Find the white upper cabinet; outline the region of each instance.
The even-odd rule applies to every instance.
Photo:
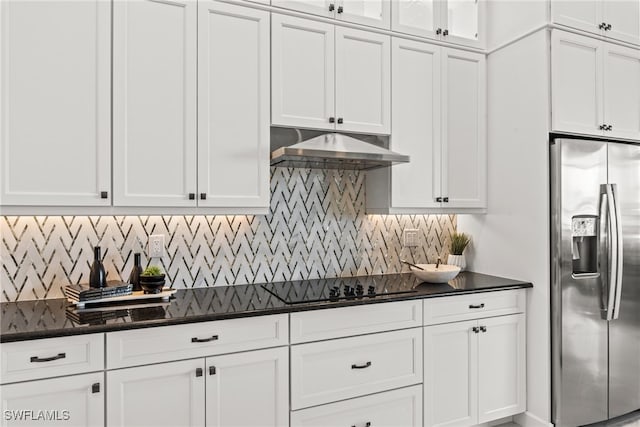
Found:
[[[391,148],[397,152],[410,155],[410,163],[396,165],[391,168],[391,206],[395,208],[436,208],[441,205],[434,200],[440,195],[441,183],[441,146],[440,123],[441,101],[441,48],[434,45],[397,38],[393,38],[393,58],[392,71],[393,79],[392,110],[393,132],[391,138]]]
[[[446,41],[453,43],[477,47],[483,47],[484,0],[392,0],[392,15],[391,26],[392,30],[404,33]]]
[[[275,6],[335,19],[348,22],[375,27],[389,29],[391,17],[391,0],[273,0],[272,3]]]
[[[640,140],[640,51],[621,46],[608,43],[603,43],[604,68],[603,72],[604,84],[604,123],[611,127],[605,134],[616,137]]]
[[[636,44],[640,44],[640,3],[636,0],[551,0],[553,22],[593,33]]]
[[[271,100],[272,124],[305,128],[334,129],[335,114],[334,82],[335,74],[335,29],[333,25],[276,14],[272,14],[272,48],[271,52],[272,78]],[[331,123],[330,118],[334,119]]]
[[[269,130],[270,59],[269,54],[269,12],[208,0],[199,2],[198,41],[198,181],[199,206],[235,207],[241,206],[268,208],[270,199]]]
[[[369,26],[389,29],[391,18],[391,4],[390,0],[338,0],[336,11],[336,18],[343,21],[356,23]]]
[[[392,150],[410,156],[410,163],[367,172],[367,213],[401,214],[424,213],[434,209],[486,209],[487,197],[486,97],[486,61],[484,55],[394,37],[392,56],[393,93],[392,98],[393,129],[390,142]]]
[[[111,4],[100,0],[88,0],[79,2],[5,1],[0,3],[0,38],[1,42],[0,71],[2,78],[0,86],[0,205],[89,206],[108,206],[111,202],[110,62]]]
[[[272,73],[272,125],[379,134],[390,134],[390,36],[281,15],[272,14],[272,55],[271,59]]]
[[[552,125],[553,130],[586,134],[634,139],[640,139],[640,51],[594,39],[560,31],[553,31],[552,38]]]
[[[390,115],[390,101],[391,93],[390,62],[391,56],[390,37],[373,33],[342,27],[336,27],[336,77],[335,81],[337,130],[379,134],[387,134],[391,132]]]
[[[440,22],[440,14],[441,2],[433,0],[396,0],[391,2],[392,12],[392,17],[391,26],[393,31],[431,38],[437,38],[440,33],[436,34],[436,31]]]
[[[486,60],[484,55],[446,48],[442,55],[442,163],[443,167],[442,180],[442,199],[444,207],[475,208],[486,207],[487,175],[486,118]]]
[[[591,134],[602,134],[603,117],[602,86],[602,43],[598,40],[565,32],[553,31],[552,38],[552,126],[554,130]]]
[[[191,199],[188,193],[196,193],[196,36],[196,17],[197,3],[191,0],[166,2],[148,0],[114,1],[114,27],[113,31],[114,49],[113,83],[114,171],[114,206],[196,206],[195,197]]]
[[[330,18],[335,18],[337,0],[272,0],[272,5],[275,6],[298,11],[312,14]]]

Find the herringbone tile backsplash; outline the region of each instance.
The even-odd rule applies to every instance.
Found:
[[[450,237],[456,226],[456,216],[417,215],[387,216],[365,214],[365,174],[361,172],[272,168],[270,213],[266,216],[89,216],[0,217],[1,301],[11,301],[62,297],[62,287],[70,283],[87,282],[95,244],[103,247],[104,263],[109,279],[127,279],[136,252],[142,252],[143,266],[161,263],[173,288],[183,288],[289,280],[401,272],[403,267],[399,260],[405,258],[416,263],[430,261],[447,254]],[[166,252],[164,258],[149,260],[146,256],[147,241],[150,234],[165,234]],[[402,248],[402,231],[405,227],[419,229],[420,246],[413,248]]]

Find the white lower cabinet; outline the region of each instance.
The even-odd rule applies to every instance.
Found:
[[[107,396],[107,425],[112,426],[234,426],[288,426],[288,349],[283,347],[212,357],[135,367],[107,372],[108,391]]]
[[[104,372],[33,381],[0,386],[0,394],[2,398],[2,426],[18,426],[30,425],[55,426],[59,425],[85,427],[100,426],[104,425]]]
[[[210,427],[245,426],[289,426],[289,378],[288,347],[284,347],[206,358],[206,425]]]
[[[422,330],[417,328],[296,345],[291,347],[291,408],[294,410],[420,383],[422,382]]]
[[[430,326],[424,328],[424,356],[425,376],[424,380],[425,416],[424,425],[430,427],[438,426],[457,427],[471,426],[524,412],[526,408],[525,357],[525,315],[521,313],[512,315]]]
[[[333,427],[354,426],[358,427],[373,426],[380,427],[384,426],[393,427],[417,427],[422,426],[422,385],[418,385],[404,388],[320,406],[292,412],[291,417],[291,427]]]

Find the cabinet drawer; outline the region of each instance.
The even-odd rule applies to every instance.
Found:
[[[526,296],[524,289],[512,290],[438,298],[424,299],[424,325],[428,325],[475,319],[478,318],[490,317],[524,312],[526,307]]]
[[[291,417],[291,427],[314,427],[375,426],[394,426],[417,427],[422,426],[422,389],[420,385],[409,387],[367,396],[292,412]]]
[[[107,334],[107,365],[108,369],[162,362],[256,349],[286,345],[288,344],[288,321],[286,313],[280,315],[264,316],[226,320],[116,332]]]
[[[104,334],[90,334],[83,335],[18,342],[7,343],[1,344],[1,383],[5,384],[15,382],[104,370]]]
[[[418,300],[377,304],[293,313],[291,315],[291,343],[297,343],[336,338],[415,327],[422,326],[422,301]]]
[[[422,383],[422,328],[409,329],[335,340],[291,346],[291,405],[294,410],[415,384]]]

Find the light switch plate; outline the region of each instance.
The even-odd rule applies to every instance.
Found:
[[[408,247],[414,247],[418,246],[418,236],[419,230],[417,229],[404,229],[403,234],[403,246]]]
[[[149,237],[148,254],[148,258],[164,257],[165,240],[164,235],[152,235]]]

